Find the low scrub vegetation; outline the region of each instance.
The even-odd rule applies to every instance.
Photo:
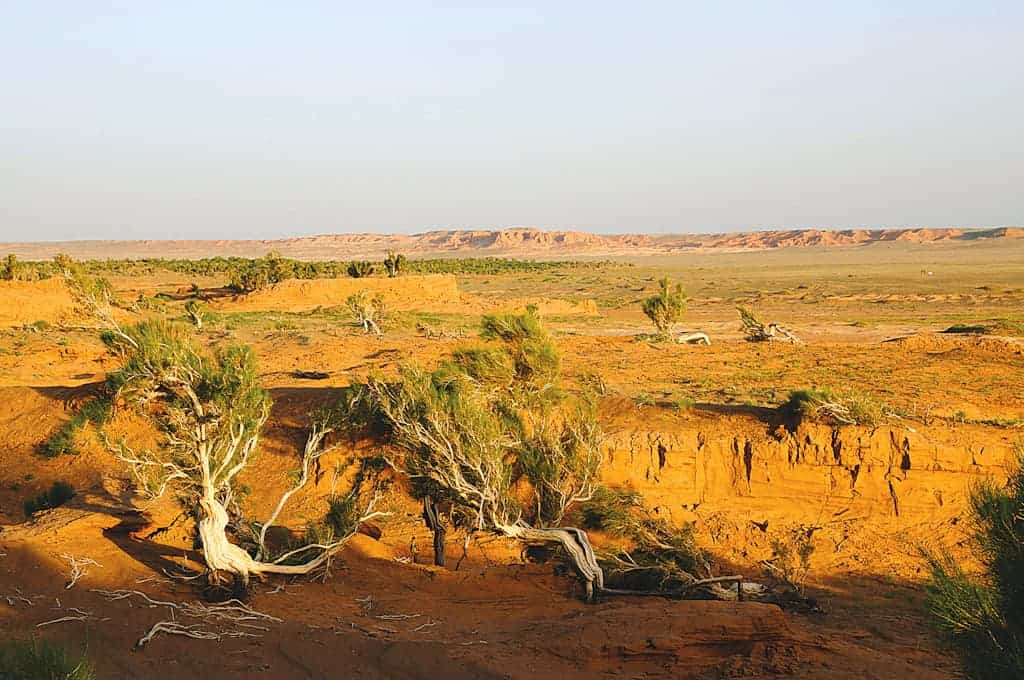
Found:
[[[226,276],[229,288],[240,293],[250,292],[287,279],[339,278],[348,275],[352,261],[336,260],[310,262],[283,257],[275,252],[259,258],[225,257],[189,259],[168,259],[158,258],[83,260],[75,264],[83,274],[94,276],[106,274],[139,275],[165,271],[192,276]],[[410,259],[401,254],[389,254],[392,259],[384,259],[383,266],[390,277],[401,273],[424,274],[484,274],[491,275],[522,272],[554,272],[562,270],[588,270],[610,266],[608,261],[535,261],[495,257]],[[61,261],[20,261],[13,255],[8,255],[0,264],[0,280],[41,280],[61,276],[64,270]]]
[[[76,453],[76,439],[87,424],[91,424],[96,428],[102,427],[111,414],[111,403],[107,398],[99,397],[86,402],[73,417],[50,436],[43,444],[41,449],[43,454],[48,457],[54,457]]]
[[[23,509],[26,516],[31,516],[37,512],[44,510],[52,509],[62,505],[75,496],[75,491],[72,485],[63,481],[55,481],[49,489],[34,497],[24,500]]]
[[[979,573],[970,573],[948,554],[925,552],[932,577],[928,589],[928,606],[933,621],[960,654],[967,674],[973,680],[989,680],[1024,677],[1024,459],[1019,448],[1015,467],[1006,485],[999,485],[991,481],[980,482],[970,494],[971,539],[982,568]]]
[[[560,354],[533,309],[521,314],[498,314],[483,317],[479,342],[458,349],[432,370],[408,364],[395,379],[371,376],[365,384],[354,386],[336,409],[338,420],[384,440],[387,461],[410,480],[413,493],[424,502],[424,520],[434,533],[435,564],[444,565],[446,517],[468,532],[487,532],[522,541],[532,547],[555,546],[583,580],[589,600],[595,594],[639,591],[682,596],[700,583],[709,568],[688,527],[680,529],[647,513],[637,494],[600,489],[598,480],[603,459],[603,436],[596,417],[596,405],[589,392],[573,392],[562,385]],[[622,548],[597,554],[589,540],[587,528],[598,529],[623,539]]]
[[[772,556],[762,563],[769,572],[794,588],[798,593],[803,594],[804,584],[810,569],[810,560],[815,550],[813,541],[814,527],[797,526],[787,528],[774,536],[771,540]]]
[[[446,531],[437,509],[447,505],[465,526],[532,543],[561,544],[591,593],[603,588],[603,575],[584,531],[557,527],[570,507],[592,496],[602,458],[594,404],[584,395],[572,395],[559,387],[559,354],[532,310],[523,315],[505,314],[483,317],[481,343],[464,348],[432,370],[411,365],[404,367],[396,381],[373,376],[339,407],[340,418],[359,428],[369,427],[380,433],[388,444],[389,463],[413,480],[413,491],[423,499],[425,520],[435,533]],[[443,554],[443,541],[435,541],[435,551]],[[444,555],[435,553],[435,563],[444,564]]]
[[[788,398],[777,408],[780,414],[786,421],[797,422],[804,420],[819,421],[838,426],[845,425],[874,425],[884,420],[884,413],[881,405],[865,395],[851,393],[843,395],[838,394],[829,389],[804,389],[791,392]]]
[[[397,254],[389,251],[383,263],[388,276],[392,278],[399,276],[405,270],[407,259],[404,254]]]
[[[381,294],[371,295],[367,290],[362,290],[348,297],[346,303],[356,325],[361,326],[366,333],[374,333],[379,336],[383,333],[384,326],[387,320],[387,306]]]
[[[368,277],[374,274],[376,270],[375,266],[372,262],[366,261],[353,261],[348,265],[347,270],[348,276],[355,278],[361,278]]]
[[[641,304],[642,310],[655,326],[658,339],[668,339],[671,335],[673,327],[682,320],[686,310],[687,296],[681,284],[672,285],[668,277],[659,280],[659,290],[657,294],[643,300]]]
[[[92,680],[95,676],[92,666],[87,659],[72,654],[59,645],[43,640],[7,640],[0,643],[0,680]]]
[[[642,496],[634,490],[599,487],[590,499],[580,504],[573,517],[584,529],[601,532],[614,539],[619,539],[618,545],[599,551],[598,556],[609,586],[620,589],[658,591],[668,594],[684,595],[703,579],[711,576],[711,566],[708,554],[697,546],[692,525],[674,526],[662,518],[655,517],[644,507]]]

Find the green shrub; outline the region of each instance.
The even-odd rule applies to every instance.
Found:
[[[971,538],[983,568],[980,574],[970,575],[947,553],[924,552],[932,575],[928,590],[928,609],[934,624],[943,632],[962,658],[968,677],[977,680],[1024,677],[1024,456],[1024,452],[1018,447],[1016,464],[1005,487],[988,481],[976,485],[970,495]]]
[[[373,263],[366,261],[354,261],[349,264],[347,271],[348,275],[353,278],[361,278],[371,276],[375,271],[375,266]]]
[[[99,429],[109,418],[112,410],[110,401],[106,398],[96,398],[84,404],[74,416],[49,437],[42,447],[42,453],[47,457],[53,457],[75,453],[75,438],[88,422]]]
[[[628,545],[604,550],[598,556],[610,586],[629,589],[683,593],[695,579],[708,577],[711,573],[708,555],[697,546],[692,524],[674,526],[664,519],[653,516],[644,506],[642,496],[633,490],[598,487],[590,499],[580,504],[574,514],[582,529],[601,531],[611,537],[627,541]]]
[[[396,254],[390,251],[389,251],[384,261],[384,266],[388,276],[391,277],[396,277],[404,270],[406,262],[406,257],[402,254]]]
[[[93,668],[87,659],[69,654],[65,649],[53,643],[42,640],[23,641],[17,640],[0,641],[0,680],[91,680],[95,677]]]
[[[59,481],[55,481],[49,490],[42,492],[38,496],[25,500],[23,506],[24,512],[26,516],[30,516],[39,511],[51,509],[61,506],[73,497],[75,493],[73,486],[67,482]]]
[[[801,526],[797,526],[789,529],[774,537],[771,542],[773,554],[764,564],[774,574],[793,587],[799,593],[803,593],[804,584],[810,569],[810,559],[815,549],[813,542],[813,529]]]
[[[834,425],[872,425],[884,420],[882,406],[865,395],[851,393],[846,395],[838,395],[828,389],[804,389],[791,392],[787,400],[778,407],[778,411],[785,421],[796,422],[807,420],[821,421]]]
[[[942,331],[942,333],[951,334],[969,334],[982,335],[991,333],[994,327],[992,326],[977,324],[955,324]]]
[[[6,280],[10,281],[16,278],[18,266],[17,258],[13,253],[7,255],[0,266],[0,280]]]
[[[535,387],[554,382],[557,378],[560,368],[560,357],[556,347],[537,314],[535,309],[529,307],[524,314],[504,313],[482,316],[480,338],[489,341],[496,341],[512,362],[514,378],[517,382],[531,385]]]
[[[681,321],[686,309],[687,296],[683,289],[681,284],[671,285],[669,278],[665,277],[659,281],[659,292],[655,295],[644,299],[641,304],[642,309],[654,325],[660,338],[667,338],[670,334],[673,325]]]

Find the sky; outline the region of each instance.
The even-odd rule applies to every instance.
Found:
[[[269,238],[352,231],[400,232],[521,225],[602,232],[713,232],[784,227],[993,226],[1024,223],[1024,2],[1006,1],[627,2],[527,0],[510,3],[432,1],[148,2],[0,0],[0,240],[147,238]]]

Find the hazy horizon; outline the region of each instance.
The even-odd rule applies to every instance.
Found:
[[[603,233],[704,233],[805,228],[985,227],[1024,224],[1024,40],[1024,4],[1011,2],[720,3],[675,2],[605,3],[439,3],[427,10],[407,0],[380,6],[312,1],[281,5],[235,2],[166,4],[12,0],[0,9],[0,241],[123,239],[272,239],[335,233],[419,233],[441,229],[491,229],[522,225]]]
[[[903,227],[769,227],[713,231],[621,231],[607,230],[603,231],[567,228],[545,228],[526,225],[516,225],[488,227],[434,228],[399,231],[389,231],[385,229],[371,230],[360,230],[356,229],[343,231],[285,235],[266,237],[247,237],[229,238],[213,236],[179,237],[167,236],[128,238],[122,237],[100,238],[20,239],[0,239],[0,243],[37,243],[41,244],[77,241],[105,241],[128,240],[163,241],[188,240],[193,241],[250,240],[267,241],[342,235],[391,235],[416,236],[434,232],[463,231],[493,231],[511,229],[537,229],[543,231],[568,231],[590,233],[605,236],[643,235],[658,236],[695,236],[737,233],[755,233],[759,232],[821,230],[828,231],[875,231],[917,229],[957,229],[983,231],[1002,228],[1022,228],[1024,225],[1007,225],[966,226],[962,225]]]

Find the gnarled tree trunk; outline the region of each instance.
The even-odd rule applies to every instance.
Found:
[[[426,524],[433,534],[434,565],[444,567],[446,564],[446,546],[445,542],[447,529],[439,513],[437,504],[433,498],[429,495],[424,498],[424,504],[423,517]]]
[[[595,594],[604,590],[604,575],[585,531],[573,527],[540,529],[517,524],[509,525],[499,524],[495,527],[506,536],[529,542],[550,543],[559,543],[566,552],[584,581],[587,602],[592,601]]]

